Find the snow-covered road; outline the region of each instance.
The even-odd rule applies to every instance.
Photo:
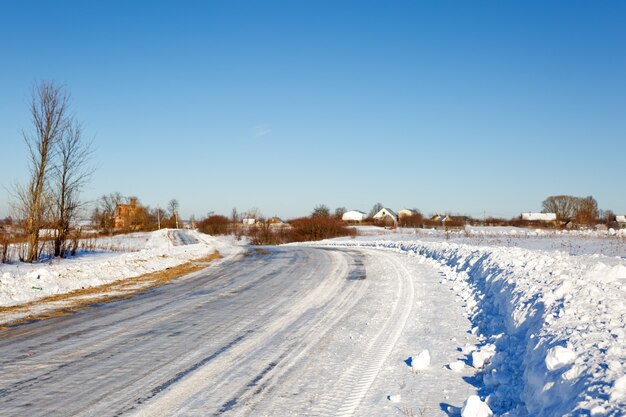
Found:
[[[443,366],[460,358],[459,346],[471,339],[470,325],[453,293],[442,291],[439,273],[431,266],[399,254],[363,249],[281,247],[258,251],[150,291],[132,299],[102,305],[73,315],[25,325],[0,333],[0,409],[5,416],[116,416],[120,415],[169,416],[251,415],[258,416],[313,415],[317,416],[398,415],[411,410],[415,415],[446,415],[477,389],[471,385],[473,372],[469,367],[455,372]],[[431,366],[417,373],[405,361],[425,348],[431,352]]]

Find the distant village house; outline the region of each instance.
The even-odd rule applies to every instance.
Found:
[[[357,222],[361,222],[367,217],[366,213],[357,210],[346,211],[342,216],[342,220],[344,221]]]
[[[384,223],[387,226],[396,226],[398,218],[396,213],[390,209],[386,208],[382,208],[380,211],[373,216],[374,219]]]
[[[431,219],[432,221],[439,222],[448,222],[452,221],[452,218],[450,216],[446,215],[435,214]]]
[[[528,212],[526,213],[522,213],[521,216],[521,220],[528,221],[555,222],[557,219],[556,213],[536,213]]]
[[[404,217],[410,217],[415,215],[416,213],[415,211],[408,209],[404,208],[398,211],[398,218],[400,219]]]

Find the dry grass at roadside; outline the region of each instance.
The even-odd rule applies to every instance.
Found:
[[[142,293],[150,288],[164,285],[178,278],[205,268],[207,264],[222,257],[219,252],[215,251],[211,255],[163,270],[113,282],[99,286],[79,289],[67,293],[51,295],[34,301],[19,305],[4,307],[0,307],[0,322],[4,316],[24,314],[21,318],[0,325],[0,330],[6,330],[16,325],[32,321],[44,320],[56,317],[67,316],[93,305],[130,298]],[[33,313],[34,309],[44,306],[44,312]]]

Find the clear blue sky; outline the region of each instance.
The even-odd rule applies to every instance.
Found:
[[[46,78],[65,84],[72,93],[74,114],[85,123],[87,135],[94,138],[96,175],[84,195],[88,200],[114,191],[137,196],[146,204],[164,207],[171,198],[178,198],[183,216],[257,207],[266,215],[289,217],[308,214],[316,204],[368,211],[378,201],[394,209],[416,207],[424,211],[513,216],[522,211],[538,211],[544,198],[552,194],[593,195],[603,208],[626,214],[626,195],[623,188],[626,153],[626,1],[417,2],[321,1],[297,2],[0,1],[0,217],[9,214],[7,187],[27,177],[27,155],[19,130],[29,128],[28,105],[33,83]]]

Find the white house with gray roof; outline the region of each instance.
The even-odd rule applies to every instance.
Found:
[[[390,209],[386,208],[382,208],[379,212],[374,215],[373,218],[380,221],[385,221],[389,219],[393,220],[393,223],[397,223],[398,218],[396,213]]]
[[[342,220],[345,221],[349,221],[360,222],[364,220],[367,216],[367,214],[361,211],[357,210],[346,211],[342,216]]]

